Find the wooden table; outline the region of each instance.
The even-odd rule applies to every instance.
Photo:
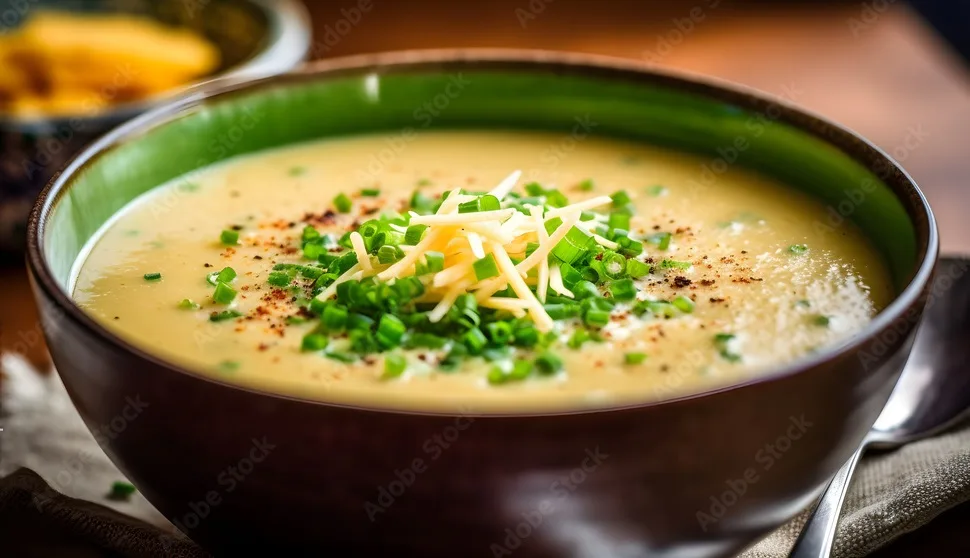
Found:
[[[884,11],[875,10],[886,3],[819,2],[779,7],[778,3],[729,0],[590,2],[575,0],[495,0],[489,2],[348,0],[341,2],[310,2],[318,39],[314,55],[321,57],[409,48],[474,47],[515,47],[578,51],[647,60],[660,65],[723,77],[778,95],[845,124],[868,137],[895,156],[919,182],[935,208],[942,233],[944,251],[970,253],[970,221],[963,214],[970,205],[970,190],[963,184],[970,171],[970,72],[913,14],[893,0]],[[47,367],[48,360],[21,265],[0,269],[0,348],[25,352],[38,366]],[[952,511],[879,553],[879,557],[940,556],[970,556],[970,540],[962,534],[970,524],[970,504]],[[348,33],[321,40],[342,16],[340,10],[369,6]]]

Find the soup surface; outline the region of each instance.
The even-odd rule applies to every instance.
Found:
[[[813,226],[825,217],[822,204],[754,173],[733,167],[715,176],[704,170],[705,160],[638,144],[537,133],[456,131],[343,139],[306,144],[238,159],[180,178],[135,200],[101,232],[77,267],[73,294],[80,305],[113,333],[152,354],[218,380],[249,387],[344,404],[425,410],[516,411],[570,409],[667,398],[748,379],[853,336],[891,299],[893,287],[881,260],[857,229]],[[418,295],[401,321],[408,329],[403,338],[377,314],[354,318],[353,307],[365,296],[320,274],[337,270],[359,286],[364,262],[351,269],[332,262],[356,251],[347,233],[384,216],[388,245],[366,261],[376,274],[417,249],[402,215],[416,206],[441,203],[441,193],[464,188],[457,201],[479,203],[471,192],[489,192],[517,168],[524,173],[501,205],[517,204],[519,210],[464,207],[458,217],[479,208],[482,226],[433,224],[421,236],[442,252],[448,277],[426,257],[422,282],[440,293]],[[548,236],[572,214],[555,208],[605,196],[610,203],[586,210],[573,227],[587,232],[588,244],[553,253],[574,263],[572,273],[553,254],[523,276],[534,294],[550,272],[566,281],[549,280],[543,315],[503,277],[506,250],[513,266],[547,244],[537,227],[503,246],[489,237],[511,213],[526,228],[537,205]],[[502,290],[471,314],[439,300],[497,278]],[[429,326],[428,312],[448,305],[444,320]],[[417,335],[410,325],[420,322],[439,334]],[[350,323],[346,316],[323,308],[351,304]],[[374,304],[395,296],[385,289]],[[595,293],[580,304],[583,288]],[[463,309],[474,296],[457,298]],[[618,273],[603,273],[619,260]],[[325,303],[308,309],[315,296]],[[371,333],[348,334],[355,326]]]

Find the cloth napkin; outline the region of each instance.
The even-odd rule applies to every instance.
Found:
[[[0,555],[10,555],[9,541],[15,541],[12,555],[159,557],[199,558],[209,556],[173,528],[146,500],[136,493],[129,502],[108,501],[105,496],[113,482],[125,479],[102,452],[69,401],[66,391],[56,374],[40,374],[20,357],[6,354],[0,361],[4,375],[0,397],[0,516]],[[858,467],[844,507],[833,555],[837,558],[863,557],[903,534],[920,527],[944,511],[970,499],[970,424],[942,435],[906,446],[894,452],[868,455]],[[807,516],[807,511],[741,554],[740,558],[786,558]],[[30,538],[32,532],[44,533],[43,540],[58,540],[58,551],[48,554],[18,552],[16,539]]]

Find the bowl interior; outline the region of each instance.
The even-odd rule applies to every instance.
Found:
[[[911,281],[928,244],[929,226],[913,225],[929,218],[907,176],[870,146],[840,128],[749,93],[676,77],[606,67],[506,61],[452,61],[334,69],[261,81],[244,87],[233,86],[204,98],[187,98],[144,117],[105,139],[100,151],[75,163],[59,180],[65,187],[56,191],[40,244],[56,281],[67,290],[73,267],[86,244],[113,214],[142,193],[183,174],[231,157],[319,138],[383,131],[405,133],[448,128],[490,128],[551,130],[569,134],[582,118],[594,122],[596,135],[628,138],[701,154],[706,162],[698,168],[697,181],[712,180],[728,165],[739,164],[768,174],[829,204],[832,218],[816,225],[837,228],[841,218],[858,223],[885,258],[899,292]]]

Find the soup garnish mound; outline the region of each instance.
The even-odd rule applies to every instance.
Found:
[[[661,398],[746,378],[856,334],[887,301],[892,290],[879,258],[850,224],[835,233],[812,225],[825,216],[821,204],[741,169],[730,169],[713,184],[695,181],[696,158],[621,142],[590,140],[551,170],[509,171],[542,157],[552,140],[544,134],[452,133],[422,134],[401,160],[378,175],[359,172],[382,144],[377,136],[321,142],[236,160],[178,180],[132,203],[99,237],[77,275],[75,298],[116,333],[184,366],[236,383],[333,400],[407,406],[533,407]]]

